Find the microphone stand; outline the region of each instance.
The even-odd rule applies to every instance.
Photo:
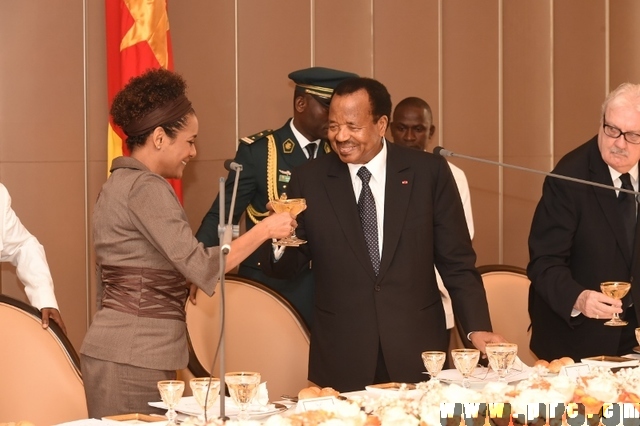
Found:
[[[219,183],[219,220],[218,233],[220,245],[219,267],[220,279],[220,312],[221,316],[220,323],[220,336],[219,340],[220,360],[220,381],[220,388],[219,392],[220,404],[219,417],[223,422],[228,419],[225,415],[226,387],[226,383],[224,379],[225,375],[225,347],[224,330],[225,306],[224,302],[225,296],[225,281],[226,259],[229,250],[225,250],[223,242],[226,231],[225,216],[225,178],[221,177]],[[212,369],[215,364],[214,358]]]
[[[610,185],[600,183],[549,172],[542,171],[515,165],[464,155],[455,153],[439,146],[434,148],[433,153],[444,157],[452,157],[461,158],[493,165],[529,172],[535,173],[551,177],[589,185],[629,193],[635,196],[637,203],[640,192]]]
[[[229,212],[228,223],[225,224],[225,178],[221,177],[219,183],[219,221],[218,232],[220,247],[219,267],[220,279],[220,311],[221,315],[220,328],[220,345],[219,343],[220,357],[219,373],[220,379],[220,414],[219,418],[224,421],[229,419],[225,414],[226,391],[225,372],[225,362],[226,358],[225,349],[225,275],[227,256],[231,249],[231,243],[233,231],[232,221],[236,198],[239,179],[239,174],[242,169],[242,165],[236,165],[235,170],[236,174],[233,187],[232,198]]]

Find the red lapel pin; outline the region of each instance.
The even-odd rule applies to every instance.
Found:
[[[403,180],[401,183],[404,185],[407,185],[408,183],[408,181],[407,180]]]

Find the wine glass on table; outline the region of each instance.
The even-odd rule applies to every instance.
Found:
[[[288,198],[284,192],[279,199],[271,200],[271,206],[276,213],[289,212],[295,216],[296,216],[306,209],[306,200],[303,198]],[[298,247],[297,246],[307,243],[306,241],[298,238],[295,234],[295,229],[292,229],[292,233],[291,236],[273,242],[274,245]]]
[[[456,368],[463,378],[462,383],[462,387],[468,388],[470,385],[469,377],[474,370],[478,363],[480,355],[480,351],[477,349],[452,349],[451,354]]]
[[[219,378],[203,377],[193,378],[189,382],[194,397],[199,406],[203,409],[203,415],[201,420],[207,420],[209,417],[208,413],[218,399],[220,388],[220,382]]]
[[[497,372],[500,382],[506,382],[506,377],[513,366],[517,356],[518,346],[514,343],[487,343],[485,349],[489,363],[492,369]]]
[[[427,371],[432,379],[437,379],[437,375],[442,371],[446,357],[446,353],[439,351],[424,351],[421,355],[424,365]]]
[[[249,419],[248,408],[250,404],[257,394],[260,383],[261,377],[260,373],[254,372],[231,372],[225,374],[225,381],[229,390],[230,395],[235,404],[239,407],[240,411],[237,417],[238,420],[245,420]]]
[[[177,425],[176,421],[177,414],[175,410],[175,407],[180,400],[184,391],[185,384],[184,381],[178,380],[167,380],[163,381],[159,381],[157,384],[162,400],[168,409],[166,416],[168,420],[167,426],[173,426]]]
[[[619,300],[623,298],[630,290],[631,284],[627,282],[620,282],[612,281],[610,282],[604,282],[600,284],[601,292],[608,296]],[[629,323],[620,319],[618,313],[614,313],[612,319],[604,323],[604,325],[609,326],[624,326]]]

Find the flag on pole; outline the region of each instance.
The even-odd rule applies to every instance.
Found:
[[[167,0],[105,0],[106,8],[107,69],[108,89],[108,103],[110,109],[114,97],[132,78],[140,75],[150,68],[164,68],[173,71],[173,58],[169,27],[169,22],[167,8]],[[114,158],[123,155],[129,155],[125,142],[126,137],[120,128],[114,124],[109,116],[108,137],[108,173]],[[180,200],[182,203],[182,188],[181,181],[177,179],[168,179]]]

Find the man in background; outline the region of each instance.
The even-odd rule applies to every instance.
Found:
[[[435,129],[431,108],[427,102],[417,97],[409,97],[404,99],[397,104],[393,113],[393,121],[389,124],[394,143],[403,146],[423,151],[432,151],[430,146]],[[448,163],[459,191],[464,210],[466,222],[471,240],[474,235],[474,228],[469,188],[466,176],[462,170],[449,162]],[[436,277],[442,298],[442,302],[445,310],[447,329],[454,328],[455,320],[450,296],[436,268]]]
[[[605,355],[625,355],[633,352],[633,348],[638,345],[634,334],[640,307],[640,281],[633,279],[640,276],[640,241],[637,224],[637,202],[634,194],[548,177],[544,181],[542,196],[535,211],[529,237],[530,261],[528,267],[528,275],[531,281],[529,293],[529,311],[532,323],[531,349],[539,358],[550,360],[568,356],[577,361],[586,357]],[[638,163],[640,159],[640,85],[625,83],[610,93],[602,105],[599,128],[596,136],[564,156],[554,169],[554,173],[630,190],[638,191]],[[621,301],[601,293],[600,284],[607,281],[631,282],[631,290]],[[613,327],[603,324],[617,312],[629,325]]]
[[[295,84],[293,100],[293,116],[277,131],[268,130],[241,139],[234,161],[243,166],[238,184],[238,190],[233,216],[233,224],[239,223],[242,214],[246,213],[246,230],[250,229],[268,215],[266,204],[286,193],[292,169],[308,161],[325,155],[332,150],[327,140],[328,110],[333,90],[342,80],[356,76],[356,74],[320,67],[313,67],[292,72],[288,76]],[[255,280],[268,286],[284,296],[298,311],[309,327],[312,321],[314,281],[310,263],[304,264],[291,280],[280,280],[266,276],[261,270],[259,256],[256,252],[240,264],[239,275]],[[208,247],[218,245],[219,195],[204,218],[195,236]],[[236,173],[231,171],[226,182],[225,197],[227,215],[229,211]]]
[[[56,321],[66,335],[66,328],[59,311],[54,291],[54,285],[43,247],[36,238],[23,225],[11,207],[11,198],[5,186],[0,183],[0,261],[9,262],[16,267],[16,273],[19,280],[23,283],[27,297],[32,305],[41,311],[42,317],[42,326],[46,329],[49,325],[50,320]]]

